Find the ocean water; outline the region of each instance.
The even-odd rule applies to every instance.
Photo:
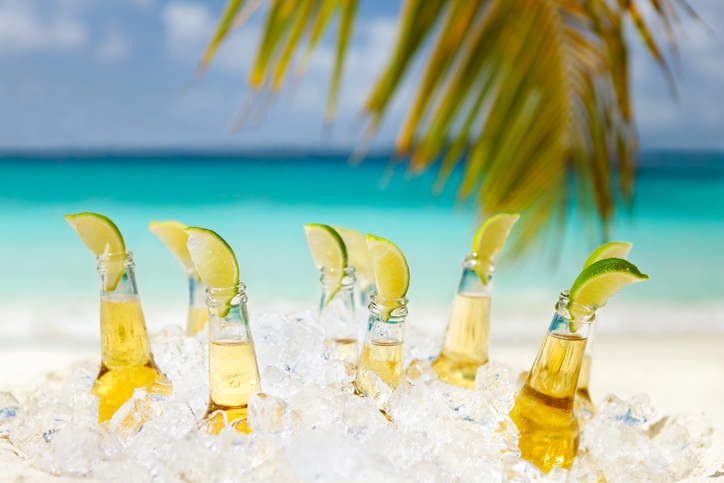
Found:
[[[97,281],[94,259],[62,217],[66,214],[84,211],[102,212],[116,222],[135,258],[140,291],[151,331],[173,321],[183,324],[187,296],[183,272],[174,258],[147,228],[150,221],[172,219],[215,230],[225,238],[237,254],[252,314],[270,311],[287,312],[316,305],[319,291],[318,274],[309,255],[302,224],[325,223],[346,226],[391,239],[406,253],[411,269],[411,322],[442,332],[459,276],[461,262],[479,222],[473,207],[456,202],[454,180],[439,197],[432,194],[433,172],[407,180],[405,168],[385,158],[371,158],[352,168],[343,157],[247,157],[183,155],[70,157],[49,155],[40,157],[7,157],[0,159],[0,328],[7,336],[0,344],[33,337],[97,338]],[[602,310],[602,330],[644,332],[724,331],[724,154],[644,153],[633,211],[618,213],[612,238],[634,242],[630,258],[651,280],[628,287]],[[539,250],[523,261],[501,260],[497,268],[493,306],[494,331],[503,336],[540,335],[545,329],[560,291],[570,286],[597,240],[590,238],[580,217],[574,214],[561,241],[560,258]]]

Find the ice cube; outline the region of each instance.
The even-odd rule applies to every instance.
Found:
[[[434,380],[439,377],[432,367],[432,362],[428,359],[413,359],[405,372],[405,377],[416,382],[426,382]]]
[[[7,392],[0,392],[0,425],[1,425],[16,417],[18,412],[20,408],[20,404],[15,397],[11,394]]]
[[[653,420],[656,416],[656,412],[650,400],[649,396],[643,394],[634,396],[624,401],[612,394],[607,394],[604,399],[599,408],[599,413],[611,420],[619,421],[624,424],[630,426],[636,426]]]
[[[288,402],[290,407],[296,416],[292,416],[294,421],[296,430],[311,429],[341,425],[345,401],[351,396],[340,393],[335,393],[324,388],[319,387],[317,384],[311,383],[291,397]]]
[[[491,361],[479,367],[476,375],[475,384],[476,390],[480,391],[492,402],[499,414],[507,414],[512,410],[514,403],[514,391],[513,384],[510,377],[510,370],[502,364]]]
[[[603,472],[599,466],[597,458],[594,457],[585,450],[580,450],[573,464],[571,471],[571,479],[576,482],[585,483],[598,483],[606,480]]]
[[[261,372],[261,385],[266,393],[286,400],[298,392],[303,386],[298,380],[293,378],[288,374],[276,367],[272,366],[268,366]]]
[[[412,481],[419,483],[436,483],[444,481],[452,481],[453,477],[437,464],[435,462],[423,460],[416,463],[409,468],[406,472],[407,477]]]
[[[50,445],[50,453],[53,463],[54,473],[69,475],[86,475],[91,471],[94,462],[103,458],[102,443],[102,437],[93,429],[86,427],[81,427],[73,429],[65,429],[57,432]]]
[[[352,397],[346,401],[343,415],[344,423],[347,433],[353,435],[359,440],[366,440],[377,430],[388,426],[389,422],[380,411],[375,403],[372,399],[360,397]]]
[[[263,393],[253,393],[249,399],[248,408],[249,427],[255,432],[276,433],[286,432],[290,430],[291,424],[291,419],[290,411],[285,401],[279,398]]]
[[[109,459],[94,461],[91,476],[98,480],[109,483],[126,483],[130,482],[137,483],[151,483],[151,476],[146,469],[135,462],[131,456],[124,454],[118,454]]]
[[[83,362],[76,366],[70,378],[66,384],[66,386],[72,386],[79,390],[83,390],[86,392],[90,392],[97,376],[99,371],[99,363]]]
[[[287,457],[296,476],[302,480],[315,481],[322,481],[363,480],[376,481],[373,461],[366,448],[350,436],[343,433],[323,430],[315,430],[303,432],[293,436],[286,449]]]
[[[371,397],[380,408],[385,407],[389,398],[392,393],[392,389],[372,370],[358,372],[357,381],[359,386],[366,388],[367,392],[366,397]]]
[[[157,417],[161,411],[161,407],[160,403],[150,398],[140,398],[132,397],[118,409],[111,419],[109,427],[123,444],[128,444],[140,430],[144,423]]]
[[[531,483],[540,480],[545,474],[533,464],[511,453],[503,454],[501,468],[503,477],[507,480],[522,483]]]
[[[569,471],[565,469],[558,467],[554,466],[545,476],[538,480],[539,482],[544,483],[566,483],[571,481],[571,475]]]
[[[427,416],[431,409],[434,399],[433,393],[427,385],[423,382],[412,382],[404,379],[390,396],[385,409],[387,414],[402,428],[410,428],[420,423]]]
[[[74,422],[75,420],[77,426],[95,427],[98,421],[100,400],[98,396],[89,393],[82,390],[76,391],[70,396],[70,406],[75,413]]]
[[[325,370],[324,362],[322,358],[306,350],[302,349],[299,353],[299,356],[294,365],[290,367],[291,371],[291,374],[303,384],[313,382],[319,385],[326,385]]]

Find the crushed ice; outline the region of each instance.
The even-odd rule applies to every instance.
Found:
[[[37,468],[56,475],[88,476],[112,482],[188,481],[356,481],[518,481],[523,482],[678,481],[703,470],[713,428],[703,416],[689,420],[657,417],[647,396],[637,396],[623,401],[609,394],[583,428],[580,455],[571,471],[554,468],[547,476],[519,456],[516,427],[507,415],[513,404],[515,378],[506,367],[492,361],[479,369],[474,391],[437,381],[427,359],[433,348],[428,337],[418,334],[408,340],[407,360],[417,359],[407,373],[408,377],[394,392],[380,380],[374,399],[353,395],[352,380],[330,346],[324,343],[324,333],[310,311],[284,317],[268,313],[251,322],[264,392],[253,394],[249,402],[249,425],[255,432],[241,435],[228,428],[215,437],[195,430],[197,421],[204,415],[208,399],[207,344],[203,335],[188,338],[179,327],[171,326],[151,339],[156,362],[173,382],[173,396],[154,396],[139,388],[108,423],[97,425],[99,401],[90,392],[98,367],[81,363],[61,388],[40,387],[21,404],[10,394],[0,393],[0,437],[6,438]]]

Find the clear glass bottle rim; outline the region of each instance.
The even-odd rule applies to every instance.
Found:
[[[111,261],[113,259],[121,259],[129,261],[132,261],[133,257],[133,252],[128,250],[124,252],[106,253],[100,254],[96,256],[96,259],[99,263]]]
[[[388,307],[406,307],[409,301],[409,297],[398,298],[400,299],[384,297],[380,295],[378,291],[373,291],[370,295],[371,304],[372,302],[376,305],[384,305]]]
[[[468,266],[483,265],[482,261],[477,259],[476,256],[477,254],[474,252],[465,255],[463,263],[464,266]],[[485,271],[492,276],[495,272],[495,266],[494,261],[490,260]]]
[[[239,282],[239,284],[234,286],[221,288],[217,287],[206,286],[206,292],[209,297],[212,298],[220,296],[239,295],[245,295],[246,286],[243,282]]]
[[[348,276],[356,273],[356,269],[351,265],[347,265],[343,270],[345,274],[345,276]],[[324,267],[320,270],[324,276],[327,273],[334,273],[336,270],[326,267]]]
[[[569,297],[570,290],[564,290],[559,296],[559,300],[556,306],[556,310],[560,313],[561,309],[565,309],[565,313],[560,314],[568,318],[570,318],[570,313],[574,313],[584,317],[584,320],[580,320],[578,322],[590,322],[599,307],[585,305],[572,301]]]

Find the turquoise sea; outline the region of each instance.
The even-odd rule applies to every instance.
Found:
[[[76,156],[45,154],[37,156],[7,156],[0,159],[0,327],[7,336],[3,343],[35,336],[97,337],[97,284],[94,259],[62,217],[66,213],[97,211],[112,218],[124,234],[127,247],[134,252],[142,300],[152,329],[185,316],[186,288],[182,270],[173,257],[147,229],[151,220],[175,219],[218,231],[235,250],[248,291],[252,314],[267,311],[286,311],[315,306],[318,298],[318,275],[309,256],[302,225],[311,222],[343,225],[391,239],[403,249],[411,266],[411,317],[442,330],[459,275],[459,265],[469,248],[478,223],[473,207],[456,202],[454,182],[439,196],[432,195],[434,172],[407,180],[404,165],[393,166],[387,157],[371,158],[352,168],[343,156],[123,155]],[[635,243],[629,258],[652,278],[623,290],[606,308],[617,330],[652,331],[724,331],[724,154],[643,153],[637,192],[632,213],[620,211],[615,220],[613,238]],[[506,321],[499,330],[515,333],[545,326],[559,292],[570,286],[586,257],[599,240],[591,239],[580,216],[574,215],[563,238],[557,262],[549,252],[539,252],[521,262],[500,261],[495,280],[494,316]]]

